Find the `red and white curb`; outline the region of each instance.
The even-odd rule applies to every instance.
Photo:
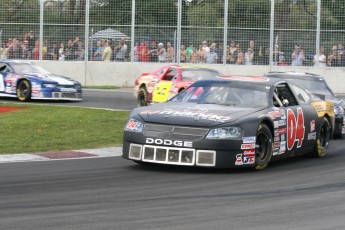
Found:
[[[60,160],[75,159],[92,158],[113,157],[117,157],[122,155],[122,147],[112,147],[110,148],[91,149],[77,150],[67,151],[51,152],[43,153],[25,154],[27,153],[20,154],[16,154],[0,155],[0,163],[23,162],[41,161]]]

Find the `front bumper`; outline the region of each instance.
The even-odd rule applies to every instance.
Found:
[[[130,160],[144,162],[169,165],[192,166],[202,167],[223,168],[247,167],[254,166],[255,160],[253,153],[254,150],[217,150],[207,149],[189,148],[152,145],[124,142],[123,149],[123,157]],[[246,153],[250,152],[250,154]]]

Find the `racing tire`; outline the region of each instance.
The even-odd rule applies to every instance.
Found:
[[[138,105],[139,107],[146,106],[148,105],[147,98],[147,91],[145,87],[141,87],[139,90],[138,95]]]
[[[272,139],[272,134],[270,130],[267,125],[263,124],[260,124],[257,131],[255,149],[255,170],[262,170],[266,168],[271,160],[273,154],[272,149],[272,144],[273,146]]]
[[[29,81],[25,79],[23,80],[22,80],[18,83],[16,91],[17,99],[20,101],[29,101],[31,98],[31,85]]]
[[[324,120],[321,126],[318,134],[317,137],[313,152],[312,151],[312,156],[317,158],[321,158],[325,156],[328,148],[331,137],[331,126],[328,119],[324,117]]]

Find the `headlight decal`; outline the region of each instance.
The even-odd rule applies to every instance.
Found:
[[[238,127],[223,127],[219,128],[211,129],[206,137],[206,139],[240,139],[242,138],[244,133],[243,129],[242,129]]]
[[[140,132],[142,132],[144,126],[143,123],[135,119],[131,118],[127,123],[125,127],[125,131]]]

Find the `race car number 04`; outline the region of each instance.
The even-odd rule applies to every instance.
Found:
[[[4,75],[0,74],[0,91],[4,91],[5,89],[3,76]]]
[[[301,148],[303,141],[305,132],[304,119],[303,111],[301,108],[297,108],[297,120],[293,111],[290,109],[287,110],[287,146],[288,150],[291,150],[294,146],[294,145],[297,140],[297,148]]]

